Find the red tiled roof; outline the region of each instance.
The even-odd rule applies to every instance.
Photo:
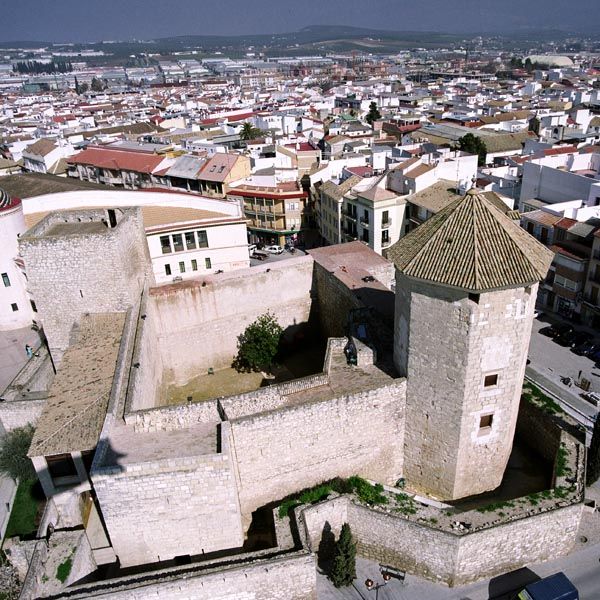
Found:
[[[577,152],[578,149],[575,146],[571,145],[569,146],[565,146],[557,148],[545,149],[543,152],[545,156],[550,156]]]
[[[91,165],[99,168],[114,169],[144,173],[152,173],[164,159],[165,157],[146,153],[120,150],[107,149],[94,147],[88,148],[77,154],[67,159],[68,164],[78,164]]]
[[[308,152],[306,151],[313,152],[317,150],[309,143],[307,142],[302,142],[297,144],[295,143],[289,144],[285,144],[284,147],[294,150],[302,152]]]
[[[359,166],[355,167],[346,167],[346,171],[360,177],[369,177],[373,175],[373,168],[368,166]]]
[[[563,229],[567,229],[577,223],[577,221],[569,218],[563,217],[556,224],[555,222],[555,227],[557,227]]]

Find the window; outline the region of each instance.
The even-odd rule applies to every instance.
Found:
[[[182,260],[180,263],[179,261],[179,269],[180,273],[185,273],[185,264]]]
[[[384,244],[390,243],[389,242],[389,231],[387,230],[383,230],[385,231],[382,231],[381,239],[381,243]]]
[[[179,252],[184,250],[183,241],[183,236],[180,234],[175,234],[172,236],[173,242],[173,247],[175,252]]]
[[[187,232],[189,233],[185,233],[185,238],[186,246],[188,250],[191,250],[196,248],[196,244],[195,233],[193,232]]]
[[[484,387],[492,387],[497,385],[498,381],[498,374],[489,374],[491,375],[486,375],[484,378]]]
[[[487,414],[489,415],[484,415],[480,417],[480,423],[479,425],[480,429],[491,428],[493,420],[493,414]]]
[[[37,313],[37,307],[34,301],[32,300],[30,300],[30,304],[32,309],[32,311]]]
[[[170,264],[165,264],[165,275],[170,276],[172,273]]]
[[[578,291],[578,283],[564,277],[560,275],[556,274],[554,279],[554,283],[569,290],[574,291]]]
[[[191,262],[192,271],[197,271],[198,269],[197,265],[197,261],[196,259],[192,259]]]
[[[468,297],[469,299],[470,300],[477,304],[479,304],[480,295],[476,293],[469,293]]]
[[[13,312],[15,312],[19,310],[18,307],[19,306],[15,303],[11,303],[11,307]]]
[[[209,258],[205,258],[205,267],[206,269],[210,269],[212,268],[211,263],[211,259]]]
[[[205,230],[202,230],[197,232],[198,240],[198,247],[200,248],[204,248],[208,247],[208,245],[207,234]]]
[[[384,226],[388,224],[389,222],[389,211],[383,211],[382,214],[382,226]]]
[[[162,236],[161,235],[160,240],[162,251],[163,254],[172,252],[170,240],[170,236]]]
[[[3,273],[1,274],[3,283],[5,287],[10,287],[11,285],[11,283],[9,277],[7,273]]]
[[[362,235],[362,241],[369,243],[369,231],[367,230],[363,230]]]

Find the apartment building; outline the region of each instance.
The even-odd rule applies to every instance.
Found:
[[[302,190],[296,181],[284,182],[273,181],[271,185],[259,185],[243,184],[231,189],[227,195],[228,199],[236,201],[243,207],[243,211],[248,223],[248,229],[252,243],[278,244],[283,245],[287,243],[302,240],[303,231],[314,225],[314,214],[312,204],[308,193]]]

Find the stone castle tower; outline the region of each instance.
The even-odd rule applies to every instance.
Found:
[[[445,500],[456,499],[492,490],[500,484],[511,452],[528,349],[538,282],[544,278],[554,255],[505,214],[501,201],[494,195],[489,198],[477,189],[472,189],[462,198],[456,200],[392,247],[388,256],[396,265],[396,298],[394,340],[394,361],[400,375],[407,377],[407,395],[404,475],[412,488]]]
[[[150,260],[140,208],[101,208],[54,212],[47,215],[20,237],[19,249],[25,263],[29,280],[29,290],[43,318],[43,326],[54,361],[58,363],[69,344],[72,327],[86,313],[121,312],[136,304],[147,278],[151,276]]]

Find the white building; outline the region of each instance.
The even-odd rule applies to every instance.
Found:
[[[18,254],[18,236],[27,229],[25,223],[21,201],[17,199],[11,199],[4,191],[0,190],[0,246],[2,250],[0,254],[0,330],[11,330],[26,327],[32,324],[35,306],[30,300],[26,287],[26,280]]]
[[[107,208],[141,206],[154,275],[157,283],[162,283],[197,277],[206,274],[249,267],[249,259],[246,224],[245,218],[238,203],[183,193],[110,190],[95,190],[57,193],[23,199],[23,210],[27,227],[31,227],[50,211],[84,208]]]

